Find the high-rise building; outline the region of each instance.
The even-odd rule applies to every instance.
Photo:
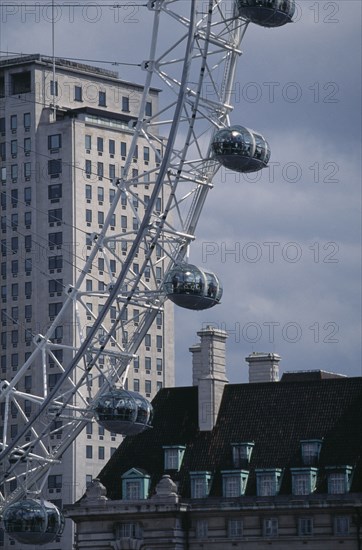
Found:
[[[38,55],[32,55],[0,60],[0,154],[1,176],[1,379],[11,380],[32,351],[34,335],[44,334],[62,307],[66,289],[76,281],[86,262],[93,236],[101,231],[115,193],[114,180],[121,176],[133,135],[132,123],[137,119],[142,87],[119,79],[115,72],[64,60],[53,61]],[[33,365],[21,383],[22,391],[37,394],[44,385],[44,373],[50,391],[61,374],[56,361],[66,364],[73,352],[72,347],[79,345],[79,326],[83,327],[85,333],[103,306],[110,273],[116,276],[120,267],[115,259],[108,260],[100,254],[84,279],[84,307],[70,309],[54,333],[54,359],[47,359],[44,372],[40,365]],[[106,432],[97,424],[89,423],[49,476],[41,496],[61,506],[77,500],[111,455],[120,442],[120,436]],[[156,321],[144,337],[136,358],[132,361],[127,381],[129,390],[138,391],[151,399],[162,386],[174,386],[173,328],[173,304],[166,304],[164,312],[158,314]],[[162,156],[162,139],[157,140],[157,148],[144,139],[139,141],[132,160],[131,176],[135,180],[130,192],[122,198],[111,220],[110,229],[119,247],[118,258],[126,255],[140,219],[152,192],[152,182],[148,185],[149,171],[156,171]],[[146,115],[151,116],[158,108],[158,89],[151,89],[146,106]],[[71,548],[71,527],[67,526],[61,542],[51,543],[50,548]],[[11,419],[10,433],[15,437],[18,431],[19,415],[15,409]],[[137,325],[139,313],[136,306],[131,309],[133,328]],[[161,257],[155,278],[162,279],[163,266]],[[11,542],[0,538],[0,546],[10,547]],[[127,341],[127,330],[116,336]],[[32,402],[29,400],[27,416],[32,414]],[[132,271],[137,274],[138,264],[133,262]],[[99,375],[94,386],[103,381]],[[162,198],[156,209],[162,210]],[[63,437],[60,431],[53,439]],[[110,316],[116,315],[115,307]]]

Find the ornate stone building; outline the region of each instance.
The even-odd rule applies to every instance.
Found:
[[[321,371],[285,373],[280,381],[228,385],[225,374],[225,332],[206,328],[198,333],[202,342],[192,347],[194,363],[194,387],[166,388],[159,392],[153,402],[155,413],[152,429],[134,437],[127,437],[81,500],[66,509],[66,515],[76,523],[76,550],[130,549],[185,550],[265,549],[271,547],[282,549],[360,550],[362,542],[362,378],[348,378]],[[279,355],[257,354],[271,380],[276,380],[275,363]],[[256,361],[249,361],[250,369]]]

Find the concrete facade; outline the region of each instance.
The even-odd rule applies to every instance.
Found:
[[[52,65],[49,60],[36,55],[0,61],[0,123],[2,218],[1,298],[2,320],[1,378],[10,379],[32,350],[32,337],[37,334],[44,334],[62,303],[66,286],[73,285],[84,266],[90,248],[89,237],[101,229],[108,211],[114,189],[111,180],[120,176],[132,138],[133,132],[125,119],[137,117],[142,87],[119,79],[117,73],[88,66],[64,61],[56,61],[54,89]],[[82,433],[63,457],[62,463],[51,471],[57,482],[45,488],[43,497],[61,506],[78,499],[120,443],[121,437],[104,431],[95,424]],[[148,341],[139,348],[139,361],[132,364],[128,375],[128,388],[152,398],[161,387],[174,385],[173,306],[167,302],[164,314],[150,329]],[[79,311],[81,324],[85,331],[104,303],[99,291],[106,280],[106,266],[99,264],[93,266],[86,279],[86,290],[95,293],[86,297],[88,312]],[[140,201],[138,205],[135,190],[133,204],[119,204],[112,230],[115,235],[133,228],[135,209],[142,210],[152,190],[145,184],[140,190]],[[138,157],[133,160],[133,174],[136,182],[147,169],[157,168],[159,159],[145,141],[139,144]],[[73,309],[64,320],[55,341],[70,346],[80,344],[76,326],[76,313]],[[42,387],[42,371],[33,365],[25,389],[35,393]],[[62,539],[61,548],[69,550],[72,544],[72,527],[69,521]],[[151,90],[148,105],[149,110],[157,111],[158,90]],[[58,372],[56,365],[50,363],[46,369],[49,379]],[[64,364],[71,356],[71,349],[62,351]],[[54,171],[57,161],[61,162],[61,172]],[[61,549],[58,541],[48,547]],[[131,314],[136,326],[136,308]],[[18,418],[13,420],[15,434]],[[12,545],[5,539],[0,545]],[[117,274],[119,265],[111,268]],[[118,250],[120,257],[127,251]],[[140,250],[139,263],[144,258]],[[58,282],[51,287],[50,280]]]

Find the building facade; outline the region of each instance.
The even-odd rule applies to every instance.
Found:
[[[102,229],[115,193],[114,181],[121,176],[132,138],[132,121],[137,119],[142,90],[140,86],[120,80],[115,72],[58,59],[53,67],[50,60],[37,55],[0,60],[0,150],[1,186],[1,378],[10,380],[32,352],[34,335],[44,334],[62,306],[68,285],[73,285],[82,271],[91,246],[91,238]],[[106,432],[95,424],[89,424],[50,475],[43,496],[61,506],[78,499],[120,443],[121,437]],[[173,305],[168,303],[146,336],[129,371],[128,388],[151,398],[164,386],[174,386],[173,329]],[[52,388],[60,375],[56,359],[65,364],[72,354],[71,346],[79,345],[79,324],[86,331],[104,304],[109,275],[116,276],[120,268],[115,260],[108,261],[99,255],[84,280],[84,307],[68,312],[55,332],[54,343],[60,347],[54,350],[55,359],[46,365],[47,387]],[[162,157],[162,146],[155,150],[143,139],[134,154],[131,175],[135,183],[130,195],[122,198],[112,219],[110,231],[117,235],[124,234],[124,239],[117,241],[119,257],[125,256],[132,242],[132,232],[137,231],[137,214],[142,215],[152,190],[152,184],[148,185],[148,172],[157,169]],[[20,389],[36,394],[43,385],[42,370],[33,364]],[[148,116],[157,111],[158,90],[152,88],[145,108]],[[71,548],[72,527],[69,522],[62,540],[62,548]],[[131,310],[129,321],[134,331],[139,319],[139,312],[136,307]],[[11,428],[13,437],[17,435],[19,416],[14,410]],[[163,265],[160,260],[156,277],[162,279]],[[117,337],[127,340],[127,330]],[[134,262],[132,269],[136,273],[139,266]],[[49,548],[60,548],[59,541]],[[5,539],[0,545],[12,545]],[[157,208],[162,209],[162,196]],[[139,261],[144,259],[140,250]],[[32,414],[30,402],[28,414]]]
[[[81,500],[66,509],[66,515],[76,523],[76,550],[139,549],[195,550],[201,548],[220,550],[236,548],[251,549],[294,549],[333,550],[340,548],[360,550],[362,540],[362,378],[348,378],[321,371],[286,373],[278,383],[271,367],[281,358],[272,354],[257,354],[258,378],[261,360],[271,382],[227,385],[224,367],[225,332],[208,328],[198,333],[202,341],[191,348],[194,365],[194,387],[164,389],[155,396],[153,429],[134,437],[126,438]]]

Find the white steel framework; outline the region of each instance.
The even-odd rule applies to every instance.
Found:
[[[237,60],[241,52],[239,48],[248,23],[236,15],[234,0],[191,0],[187,2],[168,0],[154,0],[148,3],[149,16],[153,18],[149,57],[141,64],[146,76],[138,119],[134,121],[132,142],[125,164],[122,178],[115,181],[115,195],[101,232],[92,235],[88,244],[89,256],[75,285],[68,287],[62,308],[46,333],[35,336],[33,353],[11,380],[1,382],[0,401],[4,403],[4,435],[0,453],[1,471],[1,510],[27,493],[40,494],[50,468],[61,460],[61,456],[85,426],[94,416],[92,407],[96,398],[115,384],[123,387],[130,363],[156,316],[162,312],[165,299],[159,267],[165,275],[178,262],[182,261],[191,242],[206,198],[219,165],[210,156],[210,145],[214,132],[230,124],[229,115],[232,110],[230,100]],[[97,315],[88,309],[85,276],[99,257],[103,258],[109,277],[109,282],[104,291],[94,293],[105,299],[105,304]],[[134,227],[116,235],[110,232],[112,217],[120,201],[126,196],[131,207],[138,198],[135,192],[146,185],[151,195],[143,211],[134,207]],[[56,341],[56,328],[70,307],[76,319],[79,345],[71,348],[72,359],[64,363],[58,359],[57,350],[67,347]],[[138,178],[132,177],[132,161],[138,142],[147,143],[159,158],[158,166]],[[42,372],[44,383],[42,394],[36,395],[18,390],[31,365],[36,365]],[[165,88],[167,98],[157,112],[146,115],[146,101],[151,85]],[[16,408],[24,426],[14,439],[9,437],[11,407]],[[60,373],[52,390],[47,387],[46,364],[50,357]],[[92,320],[92,324],[84,334],[80,320],[82,309]],[[7,483],[17,477],[18,489],[9,493]],[[91,379],[105,380],[98,391],[94,392]],[[25,400],[33,402],[32,414],[28,416],[24,407]],[[117,278],[112,271],[111,260],[115,260],[120,268]],[[140,316],[135,319],[128,314],[136,306]],[[56,445],[50,443],[50,437],[61,433]],[[135,272],[132,265],[138,256],[139,270]],[[105,358],[103,369],[99,369],[99,358]],[[127,253],[123,244],[128,243]]]

